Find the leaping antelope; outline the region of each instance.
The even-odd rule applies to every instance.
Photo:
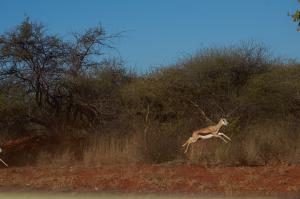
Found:
[[[186,146],[185,153],[188,151],[189,146],[191,143],[195,143],[198,139],[208,139],[214,137],[220,138],[221,139],[226,143],[228,143],[227,138],[230,142],[231,140],[231,139],[223,133],[219,131],[220,129],[223,125],[226,126],[228,125],[228,121],[224,118],[221,118],[217,124],[215,125],[209,126],[205,128],[200,129],[193,132],[191,137],[181,146],[184,147]],[[224,139],[225,138],[227,139]]]

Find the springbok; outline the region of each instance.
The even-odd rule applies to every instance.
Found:
[[[183,153],[187,153],[188,149],[190,144],[194,143],[199,139],[209,139],[213,137],[216,137],[221,139],[226,143],[228,143],[227,138],[230,142],[231,140],[231,139],[223,133],[219,131],[220,129],[223,125],[226,126],[229,124],[227,120],[225,118],[221,118],[217,124],[216,125],[208,126],[208,127],[196,130],[192,133],[192,136],[181,146],[184,147],[186,146],[185,152]],[[225,138],[227,139],[224,139]]]

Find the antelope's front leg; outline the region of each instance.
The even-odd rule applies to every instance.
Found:
[[[228,143],[228,141],[224,139],[221,135],[218,134],[214,135],[214,136],[221,139],[226,143]]]
[[[226,138],[231,141],[231,140],[228,136],[221,132],[219,132],[219,135],[221,135],[225,137]]]

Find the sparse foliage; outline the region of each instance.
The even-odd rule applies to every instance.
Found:
[[[111,103],[111,97],[116,94],[116,90],[121,83],[126,80],[126,71],[122,69],[122,65],[115,61],[105,60],[101,61],[101,56],[105,47],[111,47],[108,42],[114,36],[107,36],[103,28],[99,27],[89,29],[82,34],[73,34],[73,39],[69,40],[64,40],[56,35],[48,35],[45,30],[42,24],[32,22],[26,18],[22,23],[13,30],[9,32],[2,34],[0,38],[0,64],[1,86],[6,88],[6,96],[17,97],[13,89],[17,89],[24,94],[18,99],[26,105],[26,113],[21,117],[27,122],[39,124],[44,126],[52,131],[56,128],[62,125],[69,125],[80,124],[81,127],[97,127],[107,120],[111,120],[114,114]],[[97,100],[98,104],[94,103]]]
[[[300,31],[300,11],[298,10],[297,10],[292,14],[288,14],[291,16],[293,21],[298,23],[298,29],[296,30]],[[297,1],[300,3],[300,0]]]

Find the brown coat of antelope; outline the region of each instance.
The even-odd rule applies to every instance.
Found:
[[[212,125],[205,128],[200,129],[193,132],[191,137],[181,146],[184,147],[186,146],[185,153],[187,153],[188,149],[190,144],[194,143],[199,139],[208,139],[214,137],[216,137],[222,139],[225,143],[229,143],[226,139],[232,140],[230,138],[223,133],[219,131],[220,129],[223,125],[226,126],[229,124],[227,120],[225,118],[221,118],[217,124],[216,125]]]

